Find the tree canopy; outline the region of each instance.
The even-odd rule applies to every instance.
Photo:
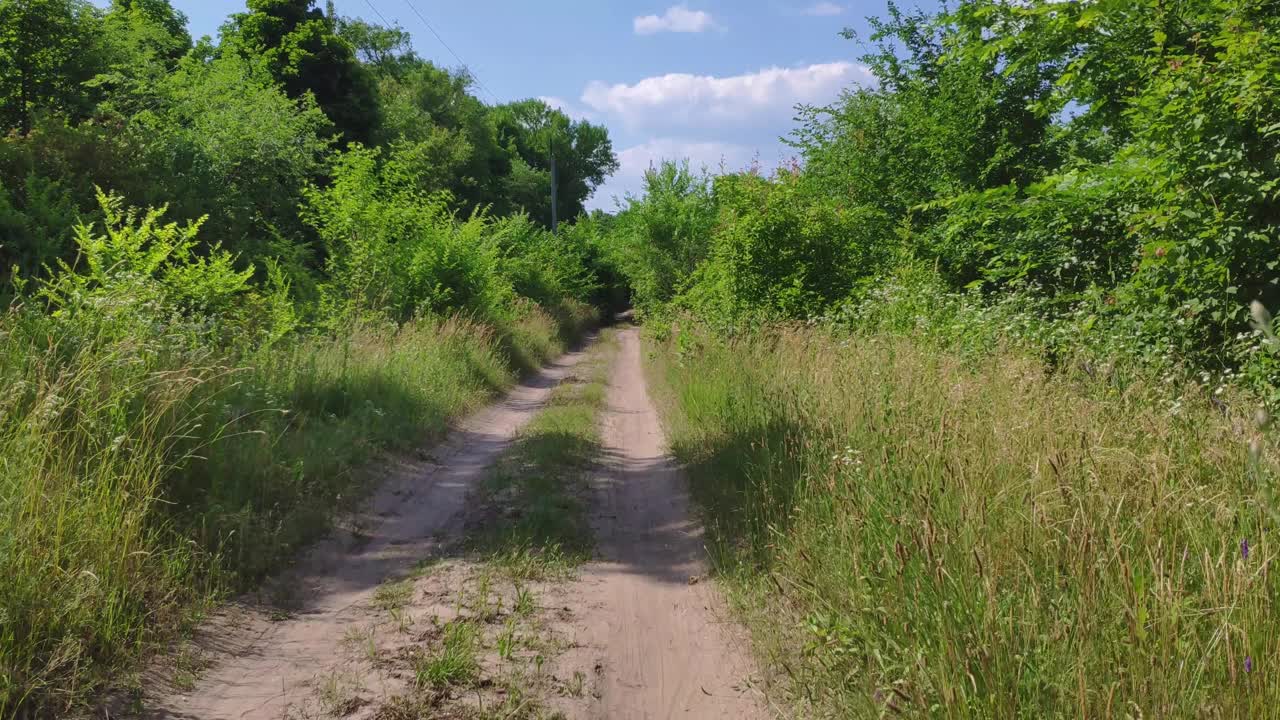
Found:
[[[300,220],[297,210],[307,186],[326,184],[347,149],[378,148],[377,168],[410,179],[423,195],[442,193],[446,206],[464,216],[480,210],[498,217],[525,212],[544,227],[550,224],[549,150],[555,148],[560,176],[560,219],[571,220],[582,213],[587,197],[618,166],[605,128],[574,120],[534,99],[492,107],[475,96],[475,80],[465,71],[440,67],[416,55],[408,32],[323,11],[314,0],[251,0],[222,27],[221,40],[192,41],[184,16],[166,0],[114,0],[104,8],[83,0],[0,0],[0,208],[0,274],[16,264],[25,273],[73,252],[69,232],[77,218],[98,212],[95,186],[126,194],[131,202],[168,205],[174,218],[192,221],[207,216],[204,232],[246,260],[283,257],[301,281],[322,268],[326,251],[313,229]]]

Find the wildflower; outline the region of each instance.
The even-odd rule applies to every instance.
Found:
[[[1246,538],[1242,540],[1241,547],[1242,559],[1246,561],[1248,560],[1250,547],[1249,542]]]
[[[1245,673],[1251,673],[1253,665],[1251,656],[1246,656],[1244,663],[1244,669]]]

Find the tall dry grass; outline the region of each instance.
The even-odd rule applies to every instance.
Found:
[[[714,559],[776,680],[775,691],[809,715],[840,717],[1158,717],[1273,718],[1280,701],[1280,583],[1275,572],[1276,475],[1266,460],[1274,445],[1256,425],[1254,407],[1192,393],[1176,403],[1154,384],[1049,371],[1033,358],[998,352],[968,363],[931,344],[898,335],[835,337],[819,329],[764,331],[730,340],[687,327],[656,343],[652,365],[675,453],[688,465],[695,494],[706,514]],[[1251,462],[1251,442],[1264,457]]]

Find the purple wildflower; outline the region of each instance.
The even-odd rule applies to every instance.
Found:
[[[1246,656],[1244,663],[1244,671],[1247,673],[1251,673],[1253,666],[1252,660],[1251,656]]]
[[[1241,547],[1242,559],[1246,561],[1248,560],[1250,548],[1247,538],[1242,540]]]

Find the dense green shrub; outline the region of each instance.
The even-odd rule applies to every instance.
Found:
[[[480,217],[459,225],[441,206],[425,203],[396,208],[384,197],[343,195],[351,189],[339,180],[331,201],[366,213],[365,200],[429,233],[407,239],[410,266],[384,278],[409,297],[438,302],[443,313],[476,308],[444,303],[439,293],[502,311],[487,324],[449,314],[420,315],[397,323],[369,304],[368,278],[339,263],[328,291],[353,290],[353,304],[321,334],[300,332],[300,313],[279,265],[263,267],[264,283],[228,253],[200,240],[201,223],[166,223],[163,210],[129,210],[118,197],[99,194],[104,223],[75,226],[78,262],[59,264],[37,279],[18,278],[18,298],[0,321],[0,571],[9,581],[0,585],[0,715],[32,709],[61,716],[113,679],[157,638],[183,621],[191,606],[255,582],[325,530],[335,509],[360,497],[369,479],[359,468],[385,448],[406,448],[444,430],[450,420],[565,349],[599,319],[593,308],[565,298],[546,310],[528,300],[461,295],[465,282],[444,286],[453,267],[431,263],[441,242],[454,259],[465,249],[483,256],[487,221]],[[461,273],[478,268],[477,283],[501,283],[494,251],[483,264],[460,265]],[[441,278],[429,294],[415,295],[426,278]],[[373,162],[374,153],[361,151],[348,157]],[[363,179],[355,166],[342,180]]]
[[[60,183],[41,175],[27,173],[21,184],[11,190],[0,186],[0,243],[0,263],[10,271],[16,267],[19,272],[32,273],[67,255],[65,233],[74,223],[78,215],[77,210]],[[8,273],[0,272],[0,279]]]
[[[86,124],[72,126],[53,114],[36,117],[30,134],[0,137],[0,175],[6,179],[0,193],[6,196],[7,213],[6,232],[0,239],[0,261],[6,274],[15,264],[24,274],[32,274],[58,259],[71,260],[75,247],[71,237],[72,229],[80,219],[94,217],[99,211],[95,188],[100,186],[115,192],[131,192],[147,195],[141,188],[148,183],[145,165],[139,161],[140,148],[127,136],[112,128]]]
[[[588,268],[587,272],[574,273],[578,281],[572,284],[577,288],[575,296],[580,300],[611,314],[626,310],[631,304],[631,291],[622,273],[612,260],[610,238],[616,217],[597,211],[591,215],[580,216],[572,225],[561,225],[556,247],[567,247]]]
[[[874,206],[845,207],[841,201],[812,194],[799,172],[780,171],[772,181],[751,173],[718,177],[714,186],[721,213],[707,260],[698,269],[684,299],[693,306],[718,317],[739,318],[755,313],[785,318],[805,318],[818,315],[843,300],[857,296],[897,255],[889,216]]]
[[[333,180],[327,188],[310,187],[303,216],[326,244],[328,280],[323,289],[326,316],[338,317],[365,312],[383,312],[400,321],[419,313],[453,308],[468,309],[489,317],[504,308],[514,296],[510,282],[499,273],[499,250],[489,231],[489,220],[478,214],[460,221],[448,210],[449,196],[421,192],[414,163],[406,167],[394,152],[383,162],[381,151],[356,147],[339,157],[332,170]]]
[[[517,294],[542,303],[551,303],[565,297],[584,298],[592,293],[594,282],[590,268],[581,254],[583,249],[552,234],[530,220],[529,216],[521,214],[497,220],[492,224],[493,236],[502,258],[500,272],[512,282]]]
[[[687,164],[667,162],[645,174],[644,196],[629,199],[629,206],[611,229],[609,246],[613,262],[627,277],[636,305],[643,310],[653,310],[674,298],[707,255],[712,230],[716,222],[718,209],[710,178],[705,174],[694,174]]]

